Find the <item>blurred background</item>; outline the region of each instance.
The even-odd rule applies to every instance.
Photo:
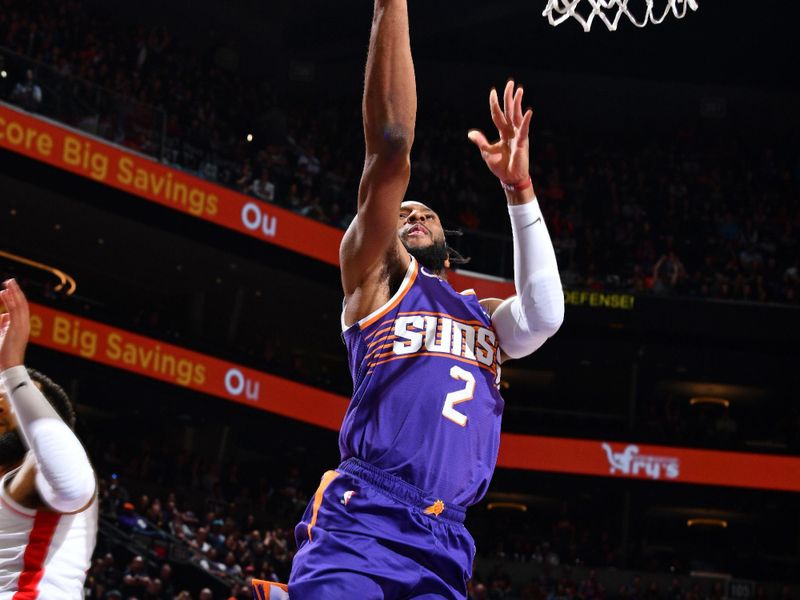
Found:
[[[614,34],[597,25],[587,34],[573,21],[553,29],[542,16],[542,0],[428,1],[409,7],[420,103],[408,198],[429,203],[460,236],[450,241],[472,261],[450,281],[486,294],[511,294],[512,257],[504,196],[465,135],[470,127],[492,133],[487,92],[515,76],[534,111],[531,154],[534,185],[556,248],[567,302],[566,324],[538,353],[503,368],[504,446],[490,493],[467,517],[479,550],[469,600],[790,600],[800,595],[800,349],[800,76],[795,3],[701,0],[698,12],[639,30],[624,21]],[[338,324],[341,301],[336,246],[353,215],[363,156],[360,102],[372,7],[367,2],[295,0],[104,3],[93,0],[0,0],[0,276],[17,276],[34,305],[34,338],[27,361],[63,384],[77,405],[80,434],[101,478],[102,524],[86,597],[166,600],[250,598],[250,577],[286,581],[295,549],[293,530],[324,471],[339,463],[336,430],[352,388]]]

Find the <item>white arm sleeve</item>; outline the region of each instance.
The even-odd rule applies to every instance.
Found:
[[[0,381],[11,404],[22,436],[35,457],[37,465],[36,487],[43,501],[54,510],[64,513],[77,511],[88,504],[95,492],[95,476],[83,446],[69,427],[62,419],[30,378],[25,366],[16,366],[0,373]]]
[[[502,351],[511,358],[520,358],[534,352],[560,328],[564,317],[564,296],[553,246],[537,201],[508,207],[513,233],[515,286],[517,295],[504,301],[493,313],[492,320]]]

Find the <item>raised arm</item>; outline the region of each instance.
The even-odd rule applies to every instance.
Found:
[[[506,357],[520,358],[537,350],[546,340],[557,332],[564,319],[564,299],[555,252],[533,189],[529,171],[529,133],[532,111],[522,109],[523,89],[514,90],[514,82],[509,80],[504,91],[504,103],[501,109],[496,90],[490,92],[490,111],[501,138],[492,145],[481,131],[471,130],[468,134],[469,138],[480,150],[483,158],[490,170],[500,181],[505,191],[513,234],[515,286],[517,295],[502,302],[494,298],[481,303],[491,314],[501,347]]]
[[[394,249],[398,249],[402,269],[409,259],[399,240],[397,233],[399,210],[410,178],[410,151],[413,143],[417,104],[415,77],[410,46],[407,0],[375,0],[363,99],[363,122],[366,150],[365,162],[359,190],[357,215],[344,237],[340,250],[343,289],[348,298],[383,271],[387,259]],[[364,298],[362,305],[351,309],[353,317],[358,318],[369,313],[371,300]]]
[[[0,389],[4,389],[12,407],[23,439],[32,452],[33,462],[26,458],[22,470],[14,483],[33,488],[43,502],[51,508],[62,513],[72,513],[87,507],[95,494],[95,476],[85,451],[79,440],[31,379],[23,363],[30,332],[30,318],[27,300],[15,280],[8,280],[0,292],[0,299],[8,311],[0,316]],[[12,490],[12,496],[29,498],[33,490]],[[28,471],[36,476],[29,478],[22,475],[29,461],[34,470]]]

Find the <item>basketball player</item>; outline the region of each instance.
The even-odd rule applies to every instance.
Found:
[[[498,390],[500,361],[530,355],[558,330],[563,319],[563,295],[553,247],[536,200],[529,174],[528,133],[532,112],[522,110],[522,91],[509,82],[505,89],[503,108],[494,89],[490,95],[490,110],[501,139],[492,145],[478,130],[468,133],[506,196],[514,238],[516,296],[507,300],[475,298],[474,292],[455,292],[445,280],[450,258],[442,225],[435,211],[418,201],[403,202],[410,175],[410,154],[415,130],[416,88],[410,48],[406,0],[375,0],[363,102],[366,157],[359,191],[357,216],[344,236],[340,250],[344,304],[341,323],[355,389],[340,432],[341,465],[326,473],[296,532],[298,546],[289,583],[291,600],[464,599],[475,551],[473,540],[463,525],[466,507],[479,501],[487,491],[497,458],[503,402]]]
[[[77,600],[83,598],[83,584],[96,541],[97,517],[96,483],[94,473],[83,447],[73,432],[75,413],[64,390],[42,374],[25,368],[23,364],[30,331],[29,305],[14,279],[4,283],[0,298],[7,311],[0,316],[0,487],[0,600]]]

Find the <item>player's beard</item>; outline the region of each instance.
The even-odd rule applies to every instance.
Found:
[[[27,452],[27,448],[17,430],[16,429],[0,434],[0,466],[8,468],[13,468],[17,465],[22,462]]]
[[[424,247],[410,247],[406,245],[408,251],[419,263],[419,264],[435,274],[439,274],[443,272],[445,268],[445,263],[448,257],[446,241],[443,240],[439,241],[434,241],[431,245]]]

